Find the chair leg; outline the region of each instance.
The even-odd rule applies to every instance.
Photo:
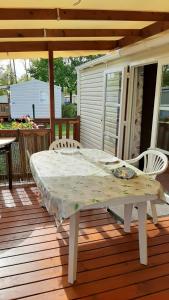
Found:
[[[46,208],[45,204],[45,200],[42,194],[43,193],[38,193],[38,195],[40,207],[45,208]]]
[[[125,204],[124,207],[124,231],[126,232],[130,232],[131,221],[132,215],[133,204]]]
[[[150,203],[152,214],[153,223],[156,224],[158,223],[158,218],[157,213],[156,206],[151,200]]]
[[[146,201],[144,202],[138,203],[138,215],[139,233],[139,245],[140,259],[140,263],[146,265],[147,265],[147,240],[146,223],[146,219],[147,207],[147,203]]]

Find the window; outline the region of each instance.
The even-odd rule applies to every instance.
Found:
[[[169,65],[164,65],[162,68],[162,77],[161,84],[160,99],[159,112],[158,123],[157,142],[157,147],[164,150],[169,151]]]

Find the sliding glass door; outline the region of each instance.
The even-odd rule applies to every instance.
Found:
[[[119,157],[122,157],[123,147],[123,143],[124,121],[125,116],[126,98],[126,87],[127,77],[126,68],[121,68],[109,70],[105,72],[105,92],[104,113],[104,117],[103,140],[103,149],[107,152],[111,153]]]

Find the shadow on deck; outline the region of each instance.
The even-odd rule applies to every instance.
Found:
[[[67,220],[57,233],[53,218],[49,216],[45,209],[39,207],[37,189],[34,185],[29,187],[25,187],[14,188],[12,192],[5,188],[0,189],[1,220],[0,225],[0,299],[6,300],[11,299],[59,300],[72,299],[100,300],[109,299],[123,300],[140,298],[145,299],[169,299],[169,217],[161,217],[157,226],[153,225],[151,221],[147,221],[148,235],[148,242],[149,266],[140,265],[139,259],[137,229],[137,225],[133,223],[131,235],[123,232],[122,225],[116,224],[113,218],[103,209],[87,210],[81,212],[81,218],[79,236],[79,244],[78,267],[77,282],[72,287],[67,281],[68,241],[68,235],[69,225]]]

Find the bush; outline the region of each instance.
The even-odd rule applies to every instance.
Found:
[[[63,117],[68,118],[73,118],[77,116],[77,105],[75,104],[69,103],[71,104],[66,104],[62,105],[62,117],[65,118]]]
[[[1,122],[0,125],[0,130],[7,129],[5,130],[10,129],[29,129],[38,128],[38,127],[31,119],[27,117],[24,117],[20,119],[12,120],[9,122]]]

